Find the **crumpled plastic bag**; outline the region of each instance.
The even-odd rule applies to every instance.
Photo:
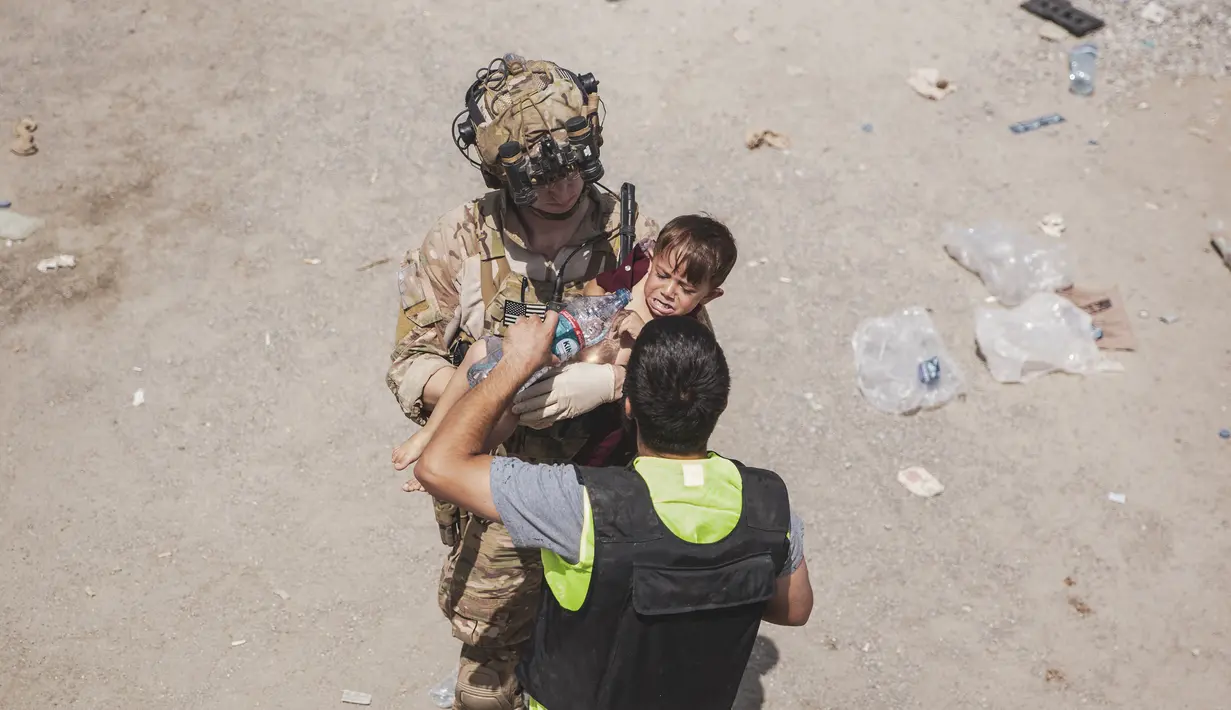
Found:
[[[1061,243],[1044,243],[1032,234],[999,224],[989,224],[965,229],[950,228],[946,237],[945,251],[965,268],[979,275],[991,294],[1001,303],[1008,306],[1017,306],[1035,293],[1052,292],[1072,285],[1073,280],[1065,246]]]
[[[910,307],[886,317],[864,319],[858,326],[852,338],[858,385],[865,398],[877,409],[886,413],[905,414],[919,410],[939,407],[964,391],[964,380],[960,370],[944,346],[926,310],[921,307]]]
[[[1122,371],[1120,364],[1104,358],[1097,346],[1091,316],[1067,299],[1051,293],[1040,293],[1032,296],[1021,305],[1011,309],[984,307],[976,311],[976,341],[993,378],[1002,383],[1023,383],[1055,371],[1084,375],[1102,372]]]

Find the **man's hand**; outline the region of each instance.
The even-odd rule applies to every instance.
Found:
[[[537,429],[545,428],[560,420],[570,419],[616,399],[623,385],[623,368],[612,365],[579,362],[568,364],[516,395],[512,409],[513,413],[520,416],[522,424]]]
[[[555,311],[549,310],[542,320],[531,316],[521,316],[505,333],[502,344],[503,352],[501,362],[517,373],[522,375],[522,381],[538,370],[552,363],[553,359],[551,348],[559,316]]]

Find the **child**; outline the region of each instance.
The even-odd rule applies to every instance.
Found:
[[[632,344],[644,323],[654,318],[676,315],[700,316],[702,306],[722,295],[721,285],[737,261],[737,249],[729,230],[718,221],[702,215],[687,215],[672,220],[662,229],[651,249],[639,243],[622,264],[586,285],[584,295],[600,295],[631,286],[631,300],[624,310],[615,317],[606,339],[578,353],[574,360],[620,365],[627,362]],[[458,369],[451,378],[425,426],[394,450],[392,458],[395,470],[403,470],[417,460],[448,411],[468,389],[467,371],[489,353],[487,338],[473,344]],[[580,464],[605,463],[624,441],[623,430],[617,407],[600,418],[602,430],[594,435],[582,450],[585,460],[577,459]],[[510,412],[504,416],[493,432],[488,448],[493,449],[505,440],[517,425],[517,417]],[[413,477],[403,486],[406,491],[422,490]]]

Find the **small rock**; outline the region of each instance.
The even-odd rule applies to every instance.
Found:
[[[1122,504],[1126,504],[1126,495],[1122,493],[1110,492],[1108,495],[1108,500],[1115,503]]]
[[[913,71],[907,82],[918,94],[932,100],[941,100],[957,89],[956,85],[947,79],[941,77],[939,70],[934,68],[920,68]]]
[[[231,642],[231,647],[237,647],[246,644],[246,639],[238,639],[240,640],[235,640]]]
[[[169,551],[164,552],[160,553],[157,556],[158,558],[163,559],[171,557],[173,553]]]
[[[1140,17],[1154,24],[1161,24],[1168,18],[1168,10],[1158,2],[1151,1],[1140,11]]]
[[[1149,313],[1149,312],[1145,310],[1141,310],[1138,314],[1140,319],[1148,319],[1150,314]]]
[[[284,601],[289,600],[290,596],[286,591],[279,589],[275,589],[273,593]]]
[[[1069,32],[1059,25],[1049,21],[1045,21],[1040,26],[1038,30],[1038,36],[1048,41],[1057,42],[1067,40],[1069,36]]]
[[[370,705],[372,701],[372,694],[348,690],[343,690],[341,699],[343,703],[362,705]]]
[[[304,258],[303,263],[307,265],[319,265],[323,261],[319,258]]]
[[[1199,648],[1193,648],[1191,652],[1194,657],[1199,657],[1201,652]]]
[[[95,591],[91,587],[87,586],[84,588],[84,592],[91,598],[96,596]]]
[[[1177,322],[1180,320],[1180,316],[1173,314],[1165,314],[1161,316],[1160,315],[1159,320],[1165,324],[1172,324]]]
[[[1063,216],[1058,213],[1052,213],[1045,216],[1039,221],[1038,225],[1042,232],[1048,236],[1059,239],[1067,228]]]
[[[1141,102],[1137,105],[1137,109],[1142,110],[1146,110],[1150,108],[1150,104],[1147,102]]]
[[[137,389],[134,393],[132,397],[132,407],[138,407],[145,403],[145,394],[143,389]]]
[[[912,493],[918,496],[928,498],[936,496],[944,491],[944,487],[935,477],[922,467],[915,466],[901,470],[898,474],[898,481]]]
[[[792,278],[784,276],[780,276],[778,280],[782,283],[787,284],[792,282]]]

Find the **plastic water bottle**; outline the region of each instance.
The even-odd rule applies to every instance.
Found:
[[[572,300],[560,311],[555,333],[550,350],[562,363],[568,361],[583,349],[600,341],[606,336],[614,316],[631,301],[631,292],[626,288],[601,296],[581,296]],[[472,388],[485,378],[500,360],[503,354],[499,338],[485,338],[488,348],[488,354],[484,359],[471,367],[467,374],[469,384]],[[542,370],[529,379],[527,385],[538,379]]]
[[[1084,96],[1088,96],[1094,93],[1095,68],[1098,52],[1096,45],[1087,43],[1074,47],[1069,54],[1069,69],[1070,89],[1072,93]]]

